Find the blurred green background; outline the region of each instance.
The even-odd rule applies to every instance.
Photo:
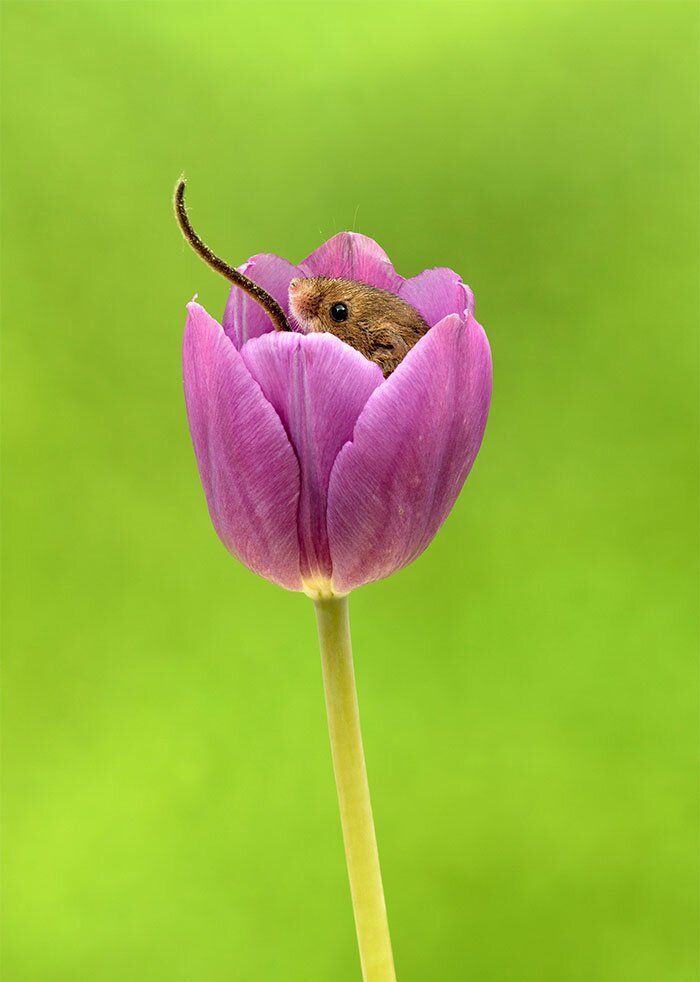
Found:
[[[481,982],[686,982],[696,978],[695,598],[696,594],[696,351],[698,211],[697,6],[691,3],[213,4],[188,2],[3,3],[5,606],[5,979],[9,982],[359,979],[359,972],[328,746],[312,604],[255,578],[226,554],[210,526],[188,436],[181,389],[180,348],[185,303],[194,293],[219,316],[227,286],[184,248],[171,215],[171,187],[185,169],[193,220],[217,251],[236,263],[261,250],[300,260],[329,235],[352,226],[377,238],[406,276],[432,265],[453,266],[471,284],[495,354],[494,402],[483,451],[448,524],[422,559],[391,580],[363,589],[352,600],[359,695],[399,981],[471,979]]]

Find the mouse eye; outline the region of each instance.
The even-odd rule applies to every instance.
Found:
[[[343,322],[347,320],[349,312],[346,304],[342,302],[337,302],[332,305],[329,310],[331,319],[335,322]]]

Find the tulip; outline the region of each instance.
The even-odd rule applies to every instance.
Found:
[[[488,340],[475,318],[472,291],[448,268],[429,269],[408,280],[398,275],[380,245],[361,234],[338,233],[297,266],[269,253],[254,256],[236,271],[213,254],[191,228],[184,205],[184,183],[176,188],[176,212],[185,237],[209,264],[233,283],[221,325],[194,301],[189,304],[184,341],[184,385],[188,419],[201,479],[214,528],[225,547],[249,569],[289,590],[305,592],[315,601],[332,749],[364,982],[384,982],[395,979],[359,725],[350,642],[347,596],[354,589],[400,570],[423,553],[448,515],[470,471],[482,441],[490,403],[492,372]],[[415,308],[430,328],[386,379],[375,363],[330,333],[305,333],[290,307],[290,284],[309,277],[347,278],[390,292]]]

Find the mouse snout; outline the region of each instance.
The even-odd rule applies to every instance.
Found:
[[[303,320],[312,316],[314,305],[314,291],[312,281],[308,278],[299,277],[291,280],[289,287],[289,295],[290,305],[292,312],[298,319]]]
[[[293,278],[289,285],[289,296],[298,301],[305,297],[309,296],[311,292],[310,284],[308,279],[301,277]]]

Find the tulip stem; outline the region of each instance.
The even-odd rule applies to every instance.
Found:
[[[395,982],[395,974],[362,741],[353,665],[347,597],[315,600],[331,748],[362,971],[364,982]]]

